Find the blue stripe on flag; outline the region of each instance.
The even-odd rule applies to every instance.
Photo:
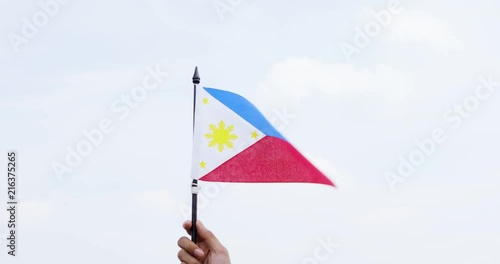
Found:
[[[216,89],[212,88],[204,87],[205,90],[211,95],[227,107],[229,108],[245,120],[268,136],[270,136],[286,140],[265,118],[257,108],[245,98],[237,94],[230,92]]]

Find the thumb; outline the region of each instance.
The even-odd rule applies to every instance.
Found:
[[[225,248],[219,241],[212,232],[205,227],[199,219],[196,224],[197,228],[198,236],[205,242],[206,242],[209,247],[210,248],[216,251],[221,250],[225,250]]]

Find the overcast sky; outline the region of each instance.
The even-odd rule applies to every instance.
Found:
[[[203,85],[239,93],[254,102],[283,135],[334,181],[338,188],[311,184],[230,184],[202,183],[199,216],[229,250],[233,264],[268,263],[284,264],[325,263],[428,263],[487,264],[500,262],[500,200],[499,125],[500,105],[500,39],[498,35],[500,4],[496,1],[316,1],[209,0],[205,1],[140,0],[104,1],[55,0],[25,1],[0,0],[0,169],[5,178],[7,151],[18,151],[18,258],[6,255],[7,217],[3,208],[0,215],[0,263],[82,263],[177,263],[177,239],[184,234],[180,223],[189,218],[192,123],[192,73],[198,65]],[[0,208],[6,206],[6,178],[0,181]],[[103,133],[90,143],[85,134]],[[72,153],[85,148],[84,155]],[[142,87],[147,78],[150,89]]]

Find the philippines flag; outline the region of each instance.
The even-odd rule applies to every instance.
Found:
[[[316,168],[302,155],[268,122],[255,106],[238,94],[216,89],[196,85],[194,135],[193,143],[192,178],[204,181],[223,182],[265,183],[278,182],[298,182],[324,184],[334,186],[331,180]]]

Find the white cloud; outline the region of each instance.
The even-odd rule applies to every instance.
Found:
[[[357,95],[376,94],[389,99],[399,99],[405,96],[409,92],[411,85],[411,80],[409,76],[390,67],[383,64],[379,64],[373,69],[358,69],[352,64],[339,64],[325,63],[313,58],[299,58],[293,57],[275,64],[270,71],[267,79],[260,84],[258,88],[259,95],[268,99],[275,100],[282,100],[286,102],[292,101],[297,102],[310,94],[312,90],[317,90],[330,95]]]
[[[392,27],[394,36],[399,40],[403,42],[418,42],[426,44],[439,51],[445,53],[449,52],[451,50],[463,50],[464,46],[461,40],[459,39],[452,33],[450,23],[445,20],[437,18],[429,14],[423,13],[405,13],[398,17]]]

